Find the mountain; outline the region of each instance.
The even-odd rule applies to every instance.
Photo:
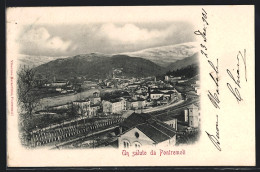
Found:
[[[199,57],[198,53],[194,53],[196,54],[191,55],[193,56],[187,57],[181,60],[177,60],[177,61],[170,64],[166,67],[167,72],[168,71],[171,71],[179,69],[184,68],[191,65],[199,65]]]
[[[29,55],[19,54],[17,57],[19,64],[19,65],[23,66],[25,65],[31,67],[29,68],[40,66],[38,65],[44,64],[48,62],[53,60],[67,58],[66,56],[61,56],[57,57],[53,56],[35,56]]]
[[[110,57],[114,55],[126,55],[132,57],[139,57],[154,62],[154,63],[163,67],[167,67],[169,64],[187,57],[191,56],[199,50],[197,48],[198,44],[197,42],[189,42],[185,43],[179,44],[164,46],[151,48],[140,50],[141,51],[129,52],[119,53],[111,55],[112,54],[93,53],[80,55],[82,56],[97,57],[95,56]],[[18,55],[18,60],[21,65],[26,65],[32,67],[36,67],[38,66],[57,59],[62,59],[67,58],[66,56],[58,57],[43,56],[39,56],[25,55],[22,54]]]
[[[194,55],[194,53],[198,52],[198,43],[196,42],[189,42],[185,43],[166,46],[151,48],[146,49],[134,52],[129,52],[121,53],[119,54],[124,54],[130,56],[136,57],[140,57],[151,61],[163,67],[167,67],[170,63],[176,62],[177,60],[181,60],[187,57]]]
[[[132,77],[153,76],[165,72],[164,68],[148,60],[143,59],[138,57],[131,57],[124,55],[118,55],[110,56],[102,55],[95,53],[90,53],[92,54],[79,55],[62,59],[58,59],[39,66],[35,68],[37,72],[51,79],[55,76],[60,79],[66,79],[77,76],[83,76],[87,78],[103,78],[107,77],[109,73],[111,73],[113,68],[122,68],[122,74],[126,76]]]

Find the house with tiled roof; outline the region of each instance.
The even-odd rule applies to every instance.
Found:
[[[153,117],[149,114],[143,114],[145,113],[138,114],[134,113],[130,116],[120,124],[120,129],[121,131],[118,137],[118,142],[119,148],[139,148],[143,146],[174,146],[176,143],[176,129],[157,119]]]

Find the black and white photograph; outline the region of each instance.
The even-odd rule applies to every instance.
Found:
[[[9,161],[16,165],[77,166],[106,165],[137,165],[195,165],[252,164],[254,132],[251,127],[254,121],[252,109],[254,92],[247,92],[253,88],[254,78],[253,74],[254,56],[252,40],[253,31],[253,15],[250,11],[240,16],[251,19],[240,23],[235,18],[236,11],[241,10],[254,9],[249,6],[220,7],[206,6],[131,6],[104,7],[87,6],[85,7],[20,7],[7,9],[7,106],[8,110],[7,127]],[[240,148],[248,150],[249,160],[242,162],[238,159],[216,162],[212,161],[217,155],[237,157]],[[246,142],[239,145],[233,145],[239,138],[247,136],[240,133],[247,133],[249,137]],[[208,161],[203,162],[194,156],[209,157]],[[231,20],[238,25],[222,24]],[[20,160],[22,155],[28,155],[27,160]],[[247,119],[241,113],[249,112]],[[71,157],[66,160],[61,159],[64,155]],[[97,157],[86,162],[91,155]],[[247,24],[247,30],[242,29]],[[230,17],[223,17],[228,13]],[[54,159],[48,162],[47,158]]]
[[[200,131],[200,105],[199,101],[200,87],[198,44],[193,33],[194,28],[193,24],[185,21],[159,22],[148,21],[140,23],[126,21],[122,22],[101,22],[97,23],[83,22],[79,24],[43,24],[25,25],[19,35],[18,40],[20,47],[20,53],[18,71],[18,105],[21,110],[19,114],[19,126],[21,137],[21,143],[25,146],[31,148],[47,146],[52,149],[77,148],[121,147],[125,148],[132,147],[139,148],[143,146],[175,146],[181,144],[191,144],[197,141]]]

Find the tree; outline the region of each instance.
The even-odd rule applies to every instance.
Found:
[[[18,86],[18,103],[21,108],[22,112],[26,119],[31,119],[33,115],[33,113],[40,104],[40,96],[39,87],[36,76],[36,72],[34,69],[24,66],[18,70],[18,78],[17,82]]]
[[[76,121],[76,126],[78,129],[78,117],[80,116],[81,110],[80,105],[78,104],[72,104],[73,108],[74,108],[75,112],[74,116]]]
[[[86,127],[85,120],[85,116],[87,115],[89,119],[89,104],[84,104],[80,106],[78,106],[79,114],[81,118],[82,120],[83,118],[84,127]]]
[[[31,120],[33,116],[33,114],[36,109],[40,104],[39,83],[36,77],[36,71],[33,69],[28,68],[30,67],[22,66],[24,67],[20,67],[17,73],[18,78],[17,80],[18,104],[20,108],[21,112],[19,116],[19,120],[20,122],[22,135],[21,140],[23,144],[28,146],[29,142],[31,138],[31,135],[28,129],[31,128]]]
[[[67,107],[66,110],[68,118],[70,119],[74,117],[75,117],[76,112],[77,114],[76,108],[73,104],[73,102],[69,102],[71,103],[67,103]]]

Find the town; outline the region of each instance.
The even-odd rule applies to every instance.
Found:
[[[97,79],[93,78],[77,77],[61,80],[55,77],[50,80],[40,77],[36,78],[39,95],[41,98],[37,107],[31,120],[22,119],[19,124],[25,129],[25,138],[22,143],[30,148],[47,146],[53,149],[80,148],[98,148],[102,147],[123,148],[133,147],[138,148],[142,146],[174,146],[193,143],[198,140],[200,132],[200,90],[199,75],[191,77],[166,75],[162,77],[128,77],[123,75],[122,68],[113,68],[105,79]]]

